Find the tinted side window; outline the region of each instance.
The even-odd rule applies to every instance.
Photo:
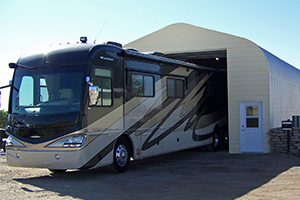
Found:
[[[149,75],[136,74],[132,74],[131,78],[132,86],[132,92],[133,96],[153,97],[154,95],[154,77]]]
[[[184,96],[184,81],[180,79],[178,79],[168,78],[167,81],[167,95],[168,97],[179,98],[183,98]]]

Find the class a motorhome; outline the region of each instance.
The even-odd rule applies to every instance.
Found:
[[[111,165],[116,172],[123,172],[127,170],[131,157],[135,160],[191,148],[204,146],[216,149],[221,139],[226,137],[227,127],[227,96],[226,71],[168,58],[164,56],[152,54],[144,54],[132,49],[124,49],[118,43],[96,44],[88,44],[84,38],[80,44],[52,47],[46,51],[25,55],[19,58],[18,62],[8,64],[14,71],[11,88],[6,132],[9,136],[6,143],[6,153],[8,165],[22,167],[47,168],[54,172],[66,171],[68,169],[89,169]]]

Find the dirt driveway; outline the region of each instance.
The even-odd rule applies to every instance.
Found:
[[[9,167],[6,165],[5,156],[0,156],[0,199],[30,199],[34,198],[51,199],[149,199],[251,199],[299,199],[300,193],[300,158],[288,155],[260,154],[261,155],[241,154],[231,155],[226,152],[209,153],[199,151],[199,148],[143,160],[132,162],[128,171],[122,174],[115,174],[111,173],[105,168],[81,171],[69,171],[63,174],[53,174],[49,171],[45,169],[34,169]]]

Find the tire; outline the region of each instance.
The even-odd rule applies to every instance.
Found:
[[[208,152],[215,152],[219,150],[220,144],[220,136],[219,131],[215,130],[214,131],[212,134],[212,144],[209,145],[205,147]]]
[[[113,162],[112,167],[115,172],[120,173],[126,172],[129,166],[131,152],[130,154],[130,146],[128,141],[124,137],[120,137],[117,141],[115,145],[114,152]]]
[[[5,153],[6,151],[6,142],[5,138],[1,138],[0,141],[0,151],[1,153]]]
[[[2,135],[0,138],[0,150],[3,149],[4,151],[4,146],[2,140]]]

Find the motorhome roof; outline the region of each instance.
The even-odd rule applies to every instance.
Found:
[[[59,46],[57,47],[51,47],[42,51],[34,53],[28,54],[23,55],[19,60],[17,64],[30,66],[35,67],[42,66],[47,63],[50,63],[62,65],[86,64],[89,52],[98,48],[105,48],[106,45],[110,49],[114,49],[120,52],[120,56],[126,57],[130,57],[144,59],[152,61],[173,64],[183,66],[188,68],[204,70],[209,71],[223,71],[221,70],[198,65],[191,63],[159,56],[155,55],[141,53],[137,51],[134,51],[130,49],[124,49],[111,43],[105,44],[92,44],[82,43],[80,44]],[[58,55],[64,55],[62,56],[56,56]]]

